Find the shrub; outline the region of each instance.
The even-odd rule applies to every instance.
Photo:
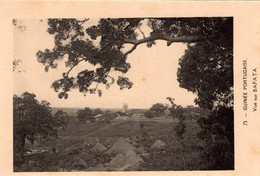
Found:
[[[78,110],[77,115],[79,116],[77,116],[80,122],[84,122],[88,120],[93,121],[94,121],[94,117],[93,112],[90,108],[87,107],[83,110]]]
[[[166,108],[165,107],[162,103],[157,103],[153,105],[150,109],[150,111],[152,111],[155,116],[158,116],[163,115]]]
[[[145,115],[145,117],[149,118],[153,118],[154,116],[153,117],[153,112],[151,110],[147,110],[144,115]]]
[[[59,110],[54,114],[54,118],[56,122],[56,125],[54,125],[58,128],[62,128],[63,129],[67,128],[68,118],[67,114],[61,110]]]

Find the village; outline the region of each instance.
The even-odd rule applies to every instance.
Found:
[[[178,119],[170,116],[170,110],[164,110],[164,113],[160,116],[152,118],[148,118],[144,115],[147,110],[141,109],[132,109],[122,108],[121,111],[116,111],[114,118],[110,119],[109,122],[104,120],[105,113],[101,113],[94,116],[93,120],[89,120],[82,122],[78,120],[75,112],[80,111],[75,109],[73,110],[64,108],[63,110],[70,114],[69,124],[66,129],[60,128],[58,138],[49,141],[45,141],[39,136],[32,144],[27,138],[25,146],[26,150],[25,156],[26,160],[22,167],[35,168],[39,168],[39,165],[46,165],[47,169],[62,171],[94,170],[101,171],[118,170],[116,171],[148,169],[147,165],[155,156],[162,155],[173,147],[171,143],[174,143],[176,149],[178,147],[178,140],[172,136],[166,136],[167,132],[173,131],[174,123],[178,123]],[[195,109],[189,113],[194,116],[186,120],[193,127],[199,115],[198,108],[193,108]],[[55,167],[51,169],[48,163],[44,163],[38,158],[54,156],[57,163],[51,166]],[[64,161],[59,160],[65,156],[69,158]],[[164,129],[156,129],[160,127],[164,126]],[[54,108],[54,112],[59,110]],[[180,150],[176,152],[180,155]],[[92,157],[91,161],[89,160],[91,155]],[[109,110],[113,112],[113,109]],[[169,169],[173,167],[172,165]]]

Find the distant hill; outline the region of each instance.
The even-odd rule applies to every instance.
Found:
[[[52,110],[52,114],[54,114],[59,110],[61,110],[67,113],[67,115],[72,116],[77,116],[77,111],[79,110],[83,110],[83,108],[67,108],[57,107],[53,107]]]
[[[53,107],[52,110],[52,114],[55,114],[58,110],[62,110],[68,114],[70,116],[77,116],[77,112],[78,110],[82,110],[85,108],[69,108],[57,107]],[[123,111],[123,108],[98,108],[101,109],[103,111],[109,110],[113,112],[122,111]],[[143,113],[147,110],[145,109],[129,109],[129,110],[134,112],[135,113]],[[97,108],[93,108],[91,109],[95,109]]]
[[[128,110],[132,112],[132,113],[143,114],[149,109],[130,109]]]

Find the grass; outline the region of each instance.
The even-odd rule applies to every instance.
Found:
[[[195,149],[200,146],[202,142],[196,136],[199,130],[199,128],[196,122],[187,122],[186,132],[184,136],[185,152],[186,168],[183,168],[181,151],[180,150],[180,145],[176,139],[173,130],[173,124],[171,123],[148,121],[139,122],[137,121],[122,121],[114,126],[110,126],[107,124],[101,124],[97,122],[92,123],[88,124],[75,124],[77,128],[74,127],[62,132],[62,136],[68,136],[67,141],[72,144],[88,140],[89,138],[98,136],[99,140],[102,144],[106,143],[107,146],[111,146],[118,138],[122,137],[131,139],[134,136],[141,136],[140,123],[144,123],[144,131],[148,132],[149,138],[144,145],[148,147],[152,145],[152,143],[159,139],[166,143],[168,147],[163,151],[160,152],[147,149],[150,154],[150,158],[140,168],[140,170],[196,170],[196,164],[198,163],[194,162],[199,160],[199,152]],[[109,140],[108,144],[105,140]],[[66,146],[70,144],[64,145]]]
[[[181,151],[180,150],[180,145],[176,139],[173,130],[173,123],[168,121],[167,122],[163,121],[132,121],[116,120],[113,125],[98,122],[88,123],[82,123],[75,121],[71,122],[65,131],[61,130],[58,131],[58,138],[56,141],[56,145],[59,153],[51,154],[35,156],[34,160],[38,161],[39,168],[38,171],[57,171],[60,166],[67,168],[71,167],[75,158],[80,157],[87,162],[88,166],[86,167],[95,167],[95,164],[100,163],[105,164],[111,159],[106,156],[98,156],[91,153],[89,149],[95,144],[96,137],[99,137],[99,142],[108,147],[113,145],[116,140],[121,137],[128,138],[139,137],[144,130],[150,136],[145,140],[140,142],[145,148],[150,155],[145,161],[137,170],[196,170],[197,166],[196,161],[199,161],[199,152],[195,149],[200,146],[202,141],[199,140],[196,135],[200,129],[199,128],[196,122],[187,121],[186,131],[184,136],[186,168],[183,168]],[[155,141],[159,139],[166,143],[166,147],[162,150],[153,150],[149,148]],[[35,171],[36,165],[31,169],[26,165],[21,170],[26,171]],[[142,130],[139,127],[141,123],[145,124]],[[32,158],[27,158],[27,160],[32,160]]]

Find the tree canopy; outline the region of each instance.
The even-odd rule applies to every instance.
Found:
[[[220,106],[218,110],[214,110],[209,116],[208,118],[200,118],[198,121],[198,125],[203,129],[199,132],[198,137],[204,141],[206,145],[201,150],[201,158],[206,161],[203,165],[202,169],[223,170],[234,169],[234,112],[232,107],[226,107]]]
[[[166,109],[164,105],[161,103],[157,103],[153,105],[152,106],[150,109],[150,111],[154,112],[156,115],[160,115],[164,114],[165,109]]]
[[[55,124],[57,128],[60,128],[65,129],[67,126],[67,122],[70,120],[68,120],[69,118],[67,114],[67,113],[62,110],[58,110],[54,115],[54,117],[56,124]]]
[[[35,135],[39,135],[44,137],[53,136],[57,136],[56,126],[56,122],[51,113],[50,103],[46,101],[39,102],[34,94],[26,92],[21,95],[20,97],[16,95],[13,96],[13,119],[14,148],[14,152],[18,154],[23,158],[23,153],[25,141],[25,137],[33,143]]]
[[[84,122],[88,120],[93,121],[94,121],[94,115],[93,110],[87,107],[86,106],[84,110],[78,110],[77,112],[77,116],[79,120],[79,121]]]
[[[55,45],[53,49],[48,49],[37,52],[38,61],[45,65],[45,72],[52,68],[57,68],[59,60],[64,60],[66,66],[69,69],[63,73],[62,78],[53,82],[52,87],[58,94],[59,98],[68,98],[68,92],[72,89],[77,89],[84,94],[89,93],[98,93],[101,97],[102,91],[99,87],[99,84],[103,84],[108,88],[115,82],[119,85],[120,89],[129,89],[134,85],[125,75],[131,66],[127,61],[127,57],[141,44],[146,44],[148,48],[154,46],[157,40],[164,40],[168,46],[175,42],[182,42],[187,44],[187,49],[184,56],[179,60],[178,79],[180,86],[199,95],[195,102],[202,107],[211,109],[216,104],[232,105],[233,67],[233,18],[212,18],[113,18],[99,19],[97,24],[89,26],[87,24],[90,19],[48,19],[49,26],[48,33],[55,36]],[[83,70],[73,77],[69,73],[81,62],[86,62],[97,67],[91,71],[87,69]],[[148,37],[142,30],[142,26],[148,26],[151,30]],[[114,79],[109,73],[113,71],[117,71],[123,74]]]

